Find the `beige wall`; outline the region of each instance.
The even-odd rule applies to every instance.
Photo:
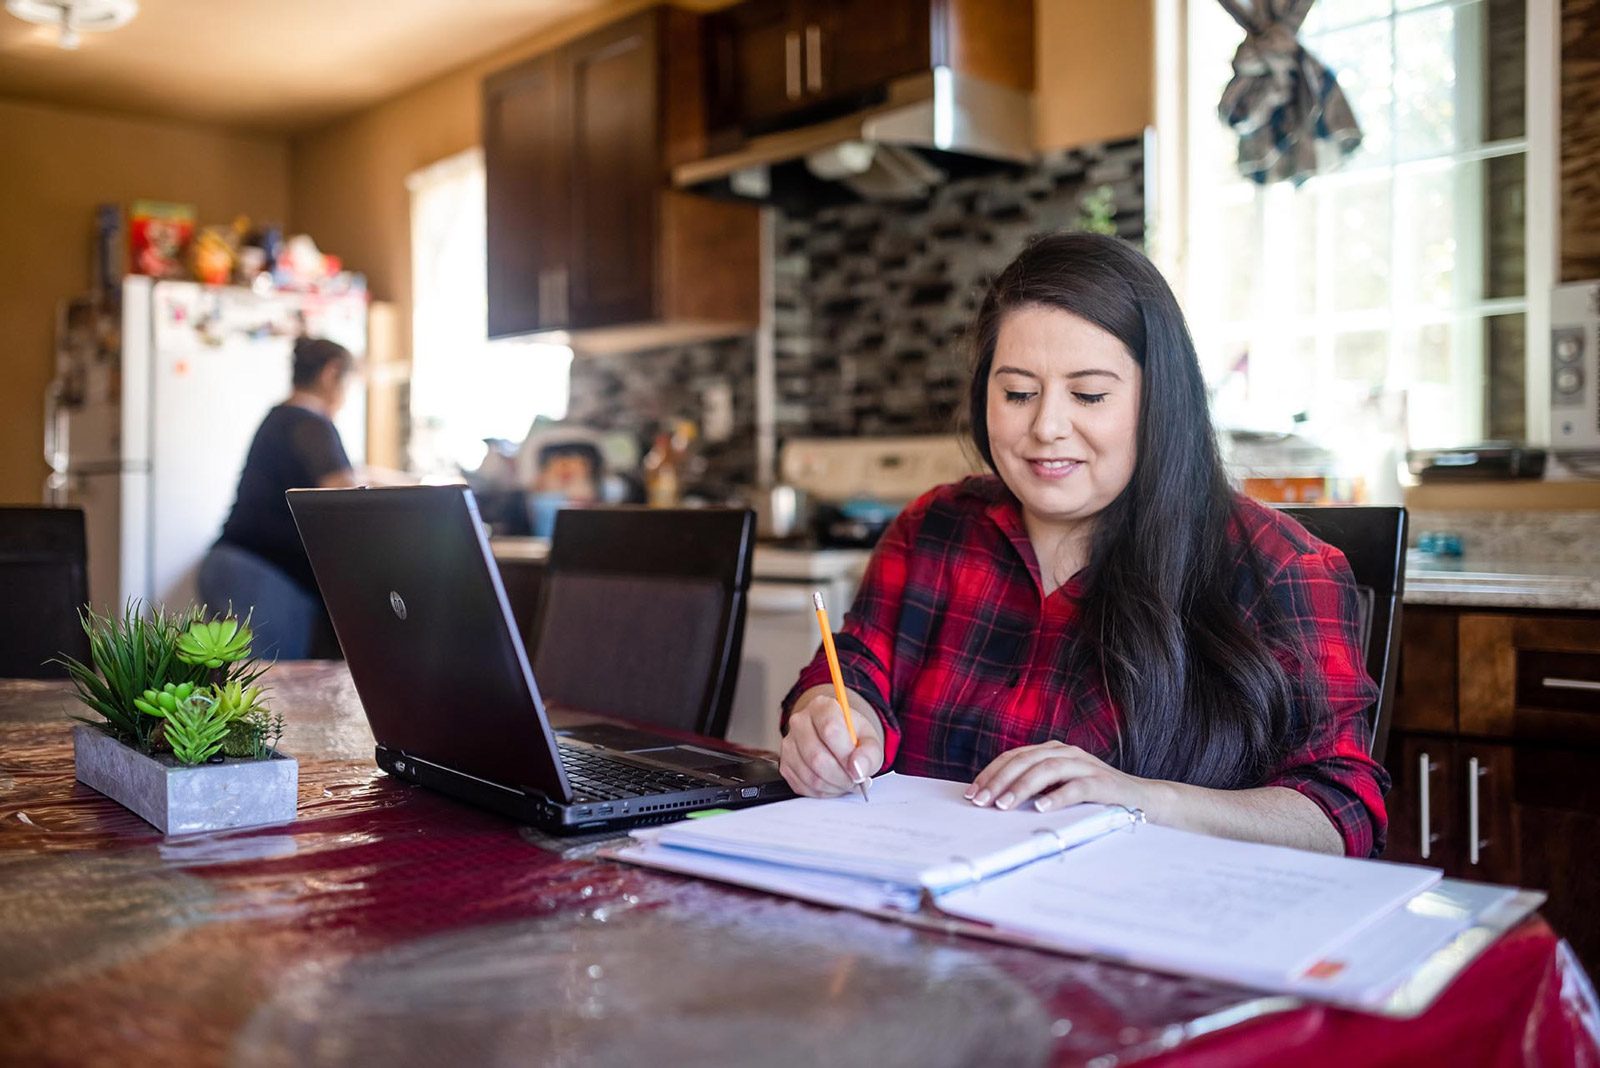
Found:
[[[47,469],[42,458],[42,398],[51,373],[55,306],[60,299],[88,289],[93,209],[97,203],[150,198],[194,204],[201,222],[225,222],[242,212],[256,219],[285,220],[289,209],[288,143],[282,138],[237,135],[209,128],[0,100],[0,502],[39,503]]]

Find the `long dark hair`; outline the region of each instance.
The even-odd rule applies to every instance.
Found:
[[[1031,305],[1064,310],[1119,338],[1143,370],[1136,458],[1129,485],[1096,519],[1082,604],[1082,638],[1071,644],[1065,669],[1099,676],[1121,716],[1117,766],[1136,775],[1216,787],[1256,786],[1291,741],[1291,691],[1285,669],[1257,626],[1248,625],[1238,598],[1236,562],[1242,550],[1260,583],[1260,562],[1229,536],[1238,506],[1228,484],[1211,426],[1202,372],[1182,313],[1166,281],[1143,254],[1116,238],[1084,233],[1047,235],[1030,244],[992,283],[978,315],[968,411],[973,443],[993,471],[986,415],[989,379],[1001,324],[1008,312]]]

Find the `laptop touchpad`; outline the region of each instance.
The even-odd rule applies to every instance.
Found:
[[[689,770],[703,770],[743,763],[744,759],[737,755],[686,745],[678,745],[664,748],[631,751],[634,755],[643,757],[655,762]]]

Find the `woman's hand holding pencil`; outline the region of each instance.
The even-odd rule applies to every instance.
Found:
[[[818,618],[834,684],[815,687],[801,695],[791,713],[781,752],[780,771],[793,789],[803,796],[830,797],[856,790],[866,799],[869,779],[883,766],[884,750],[881,723],[863,699],[843,687],[825,609],[819,603]]]

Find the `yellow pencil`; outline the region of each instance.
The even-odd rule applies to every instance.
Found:
[[[813,592],[813,599],[822,640],[837,701],[843,710],[846,725],[853,747],[860,744],[854,727],[852,711],[848,702],[831,629],[821,593]],[[855,783],[864,801],[868,801],[868,778]]]

